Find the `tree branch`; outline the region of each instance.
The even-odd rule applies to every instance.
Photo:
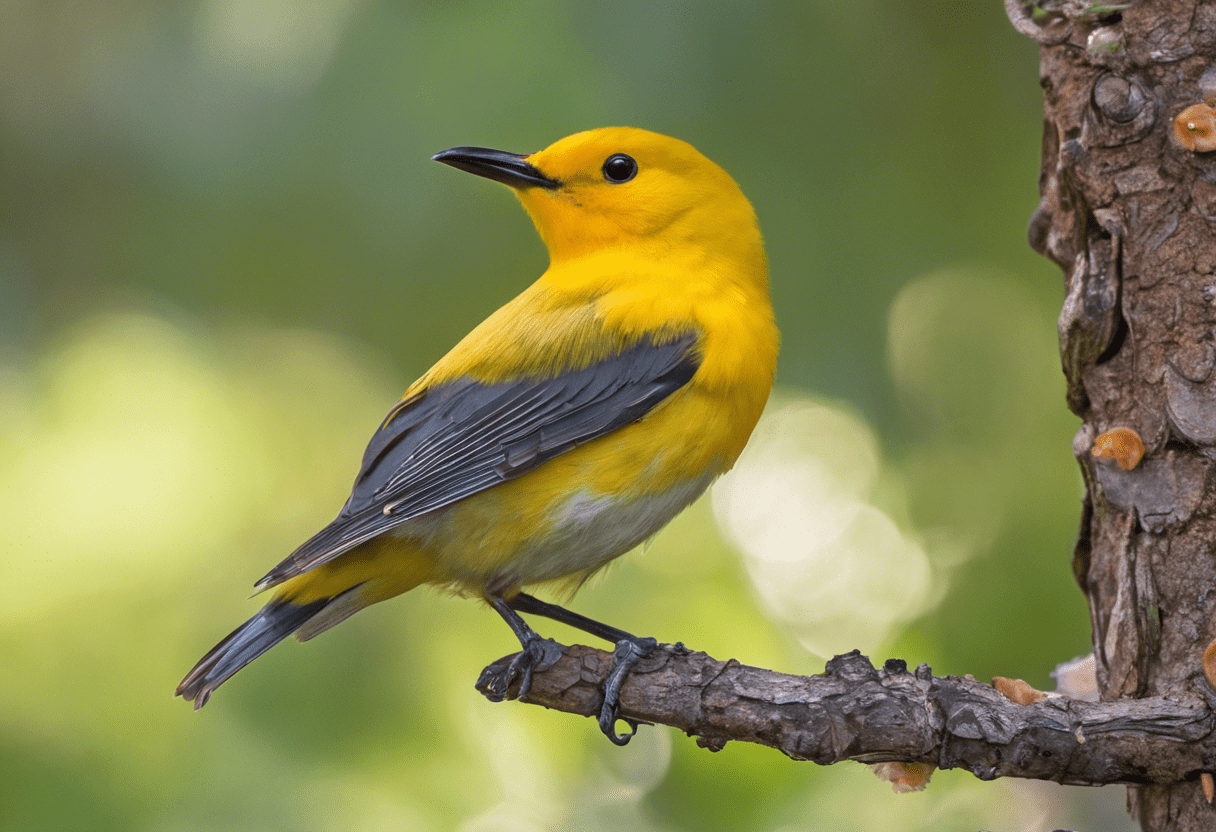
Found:
[[[1032,705],[1018,705],[990,686],[966,677],[934,677],[926,664],[909,673],[902,660],[890,660],[879,670],[857,651],[830,659],[822,676],[793,676],[665,646],[632,670],[621,690],[621,716],[671,726],[696,737],[699,745],[716,751],[732,740],[771,746],[792,758],[826,765],[846,760],[870,763],[889,761],[928,763],[941,768],[965,768],[984,781],[1002,776],[1048,780],[1077,785],[1170,783],[1197,779],[1200,772],[1216,770],[1216,714],[1199,695],[1182,702],[1157,697],[1092,703],[1054,695]],[[520,701],[585,716],[599,715],[603,683],[612,665],[612,654],[581,645],[561,646],[562,656],[554,665],[534,673],[530,693]],[[512,658],[505,656],[486,670],[499,667]]]

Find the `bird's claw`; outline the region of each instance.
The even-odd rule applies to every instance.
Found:
[[[644,723],[628,717],[623,717],[616,713],[616,707],[613,714],[607,716],[606,709],[601,711],[599,719],[600,728],[607,738],[617,746],[626,746],[637,732],[639,726]],[[626,733],[616,734],[615,725],[618,720],[626,722],[632,729]]]
[[[619,713],[619,700],[620,690],[625,677],[637,662],[654,652],[657,647],[657,640],[653,638],[643,638],[635,640],[626,639],[617,643],[614,652],[614,665],[604,685],[604,698],[598,722],[602,732],[617,746],[625,746],[637,732],[640,722],[627,717],[621,717]],[[618,720],[623,720],[632,728],[628,733],[616,734],[615,725]]]
[[[538,636],[528,641],[520,652],[511,657],[508,663],[496,662],[483,669],[476,686],[490,701],[500,702],[510,698],[518,699],[526,696],[530,688],[534,670],[542,671],[556,663],[562,654],[560,646],[551,639],[543,639]],[[517,678],[521,680],[518,689],[511,697],[510,688]]]

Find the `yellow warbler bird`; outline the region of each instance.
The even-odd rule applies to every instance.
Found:
[[[487,680],[494,696],[525,695],[533,672],[556,660],[555,647],[531,629],[519,612],[557,619],[617,644],[615,666],[606,684],[600,727],[618,745],[633,734],[615,734],[619,687],[629,668],[657,644],[522,593],[524,587],[552,584],[572,592],[600,568],[653,535],[735,463],[761,413],[773,382],[778,345],[761,237],[752,207],[729,175],[684,141],[632,128],[606,128],[572,135],[531,156],[475,147],[452,147],[432,159],[512,187],[550,252],[550,266],[532,286],[489,317],[407,390],[370,440],[349,498],[337,518],[268,573],[256,586],[276,589],[270,602],[199,661],[175,691],[200,708],[219,685],[290,633],[305,641],[368,606],[427,583],[485,601],[508,622],[524,650]]]

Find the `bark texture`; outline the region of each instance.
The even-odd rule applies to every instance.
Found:
[[[903,661],[890,660],[879,670],[856,651],[830,660],[822,676],[792,676],[666,646],[634,667],[621,689],[621,715],[637,721],[664,724],[696,736],[699,745],[717,751],[729,741],[751,742],[775,748],[795,760],[807,760],[826,765],[848,760],[870,763],[890,761],[928,763],[940,768],[965,768],[984,781],[1005,775],[1083,785],[1120,783],[1176,785],[1186,779],[1193,781],[1216,757],[1216,716],[1204,700],[1127,699],[1116,702],[1086,702],[1055,695],[1029,705],[1018,705],[988,685],[965,677],[934,677],[925,664],[910,673]],[[598,717],[604,681],[612,665],[612,654],[584,646],[564,647],[556,663],[534,674],[530,690],[522,701],[574,714]],[[486,669],[492,672],[515,657],[508,656]]]
[[[1207,689],[1200,672],[1203,650],[1216,634],[1212,616],[1216,609],[1216,494],[1211,487],[1216,440],[1216,305],[1216,154],[1188,151],[1174,136],[1174,119],[1182,110],[1205,99],[1216,102],[1216,5],[1194,0],[1162,0],[1103,6],[1066,0],[1006,1],[1007,13],[1018,31],[1040,42],[1045,111],[1040,186],[1042,201],[1030,224],[1030,245],[1065,271],[1066,297],[1059,321],[1060,348],[1071,410],[1084,421],[1073,444],[1088,490],[1073,570],[1089,602],[1101,698],[1164,697],[1178,703],[1198,701]],[[1130,788],[1129,808],[1145,830],[1216,830],[1216,815],[1196,783],[1173,782]],[[1090,455],[1095,437],[1119,426],[1138,432],[1147,450],[1143,461],[1130,471]]]

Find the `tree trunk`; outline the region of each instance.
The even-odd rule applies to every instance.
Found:
[[[1191,110],[1175,136],[1175,119],[1182,110],[1206,100],[1216,103],[1216,4],[1179,0],[1101,6],[1069,0],[1006,1],[1007,12],[1018,31],[1040,42],[1045,111],[1039,207],[1029,223],[1030,244],[1065,270],[1066,297],[1059,322],[1060,346],[1070,408],[1084,421],[1073,444],[1088,487],[1073,569],[1089,603],[1102,699],[1156,696],[1191,702],[1207,689],[1202,670],[1203,651],[1216,635],[1216,493],[1211,486],[1216,440],[1216,233],[1216,154],[1204,151],[1208,136],[1216,144],[1216,111]],[[1216,830],[1216,814],[1195,781],[1129,787],[1129,809],[1145,830]],[[1143,460],[1131,470],[1092,455],[1095,438],[1115,428],[1131,428],[1147,448]]]

